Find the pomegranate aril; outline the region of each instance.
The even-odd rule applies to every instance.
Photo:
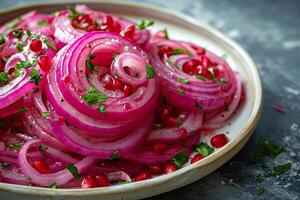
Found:
[[[113,24],[113,18],[110,16],[108,15],[104,17],[102,23],[103,24],[110,26],[114,25]]]
[[[35,52],[37,52],[41,51],[42,47],[42,41],[39,39],[33,39],[30,44],[30,49]]]
[[[123,33],[124,37],[131,39],[133,38],[135,31],[136,30],[134,25],[131,25],[129,26],[125,29]]]
[[[90,17],[89,15],[85,14],[81,15],[80,15],[75,18],[72,22],[72,25],[76,28],[82,29],[84,30],[90,25],[92,25],[93,21]]]
[[[123,91],[123,87],[124,87],[123,83],[118,79],[114,78],[112,78],[112,84],[111,85],[112,89],[116,90],[120,90]]]
[[[219,134],[214,136],[210,139],[212,140],[210,141],[212,146],[216,148],[220,148],[227,144],[228,143],[228,139],[225,134]]]
[[[172,172],[176,171],[176,165],[173,163],[167,163],[165,166],[165,171],[164,169],[165,174],[168,174]]]
[[[110,185],[110,182],[108,178],[105,174],[100,174],[95,177],[97,186],[101,187],[105,187]]]
[[[132,87],[129,85],[125,84],[123,88],[123,91],[126,97],[131,95],[133,91]]]
[[[162,46],[160,47],[158,52],[161,57],[165,54],[170,55],[168,54],[172,54],[171,53],[173,50],[174,49],[168,46]]]
[[[197,55],[201,56],[205,54],[206,52],[207,51],[203,48],[201,48],[197,50],[196,53]]]
[[[159,119],[160,117],[160,121],[165,122],[167,121],[171,114],[172,110],[173,109],[169,106],[165,106],[160,112]]]
[[[208,57],[204,56],[201,58],[200,65],[205,68],[212,66],[212,63]]]
[[[38,63],[40,67],[44,72],[48,72],[51,66],[51,61],[50,57],[46,55],[41,55],[43,56],[39,56],[38,61]]]
[[[86,30],[87,32],[91,32],[99,30],[99,27],[95,25],[91,25],[87,26]]]
[[[101,77],[101,82],[103,85],[103,87],[109,90],[111,89],[112,81],[112,77],[108,74],[106,74]]]
[[[148,179],[152,177],[149,171],[147,170],[145,170],[139,173],[134,177],[134,181],[138,182],[136,181],[142,181]]]
[[[178,122],[177,118],[172,116],[170,117],[169,117],[166,123],[166,126],[171,127],[176,127]]]
[[[43,174],[47,174],[49,171],[49,167],[48,165],[44,160],[40,159],[33,162],[33,167],[39,172]]]
[[[181,128],[179,129],[180,133],[180,138],[183,140],[187,139],[188,135],[188,130],[187,132],[186,128]]]
[[[204,71],[203,70],[202,66],[198,65],[195,69],[194,67],[193,74],[196,75],[202,75],[200,74]]]
[[[81,183],[81,188],[91,188],[96,186],[96,182],[94,177],[89,175],[85,177],[84,177]]]
[[[162,142],[156,142],[158,143],[154,143],[152,147],[155,154],[159,155],[163,154],[166,150],[168,146],[166,143]]]
[[[151,165],[148,167],[149,171],[152,175],[158,175],[162,174],[163,171],[163,167],[161,165],[157,164],[158,165]]]
[[[182,71],[188,74],[193,74],[196,68],[199,64],[199,61],[195,59],[194,59],[192,60],[191,60],[183,64],[182,69]]]
[[[196,154],[191,160],[191,164],[192,164],[204,158],[201,154]]]

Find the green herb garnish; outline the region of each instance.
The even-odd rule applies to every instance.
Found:
[[[7,72],[1,72],[0,75],[0,86],[2,86],[7,82],[9,81],[9,77]]]
[[[96,57],[91,54],[88,55],[88,60],[86,61],[87,67],[91,73],[92,72],[95,70],[95,66],[92,64],[91,60],[95,58]]]
[[[10,164],[6,162],[1,162],[0,165],[1,169],[2,168],[8,169],[10,166]]]
[[[188,84],[189,82],[186,78],[182,77],[179,78],[179,82],[180,82],[184,84]]]
[[[33,66],[37,64],[37,61],[35,60],[33,60],[32,63],[29,61],[21,61],[17,62],[15,66],[17,66],[15,67],[19,69],[22,68],[28,68]]]
[[[74,178],[79,179],[80,179],[80,175],[79,175],[77,167],[71,164],[72,165],[68,165],[67,168],[73,176]]]
[[[44,20],[39,21],[37,22],[38,26],[42,26],[41,27],[49,25],[48,24],[48,22]]]
[[[169,39],[169,36],[167,28],[164,28],[163,31],[165,39]]]
[[[183,49],[178,48],[173,50],[172,50],[170,54],[173,55],[178,55],[183,53],[186,51]]]
[[[142,20],[137,26],[138,29],[141,30],[142,30],[153,25],[154,23],[154,21],[152,20]]]
[[[9,147],[14,150],[19,150],[22,146],[22,144],[20,143],[11,143],[13,144],[9,144]]]
[[[106,107],[102,105],[101,105],[99,109],[98,110],[99,112],[104,113],[106,112]]]
[[[18,114],[22,113],[27,112],[27,109],[25,108],[20,108],[17,112],[16,110],[16,114]]]
[[[94,88],[90,88],[87,94],[82,96],[82,99],[88,103],[89,105],[100,104],[104,103],[107,99],[108,97],[105,95],[99,92]]]
[[[42,151],[44,151],[48,149],[48,147],[42,144],[39,145],[39,150]]]
[[[56,51],[58,50],[55,44],[48,40],[49,39],[44,38],[43,41],[46,45]]]
[[[259,188],[256,190],[256,194],[259,195],[263,194],[265,191],[265,189],[263,188]]]
[[[203,107],[200,103],[196,102],[195,101],[196,108],[202,110],[203,108]]]
[[[214,149],[207,144],[205,143],[201,143],[194,145],[195,150],[199,153],[204,157],[206,157],[210,155],[210,154],[214,152]]]
[[[200,79],[198,80],[206,81],[206,80],[203,76],[199,75],[196,75],[196,78]]]
[[[10,57],[11,56],[5,56],[7,55],[3,56],[2,60],[3,59],[6,63]]]
[[[57,183],[56,182],[52,182],[54,183],[50,184],[49,188],[53,189],[57,189]]]
[[[147,78],[150,79],[154,78],[155,74],[155,72],[153,68],[151,68],[153,67],[147,64],[146,67],[147,74]]]
[[[185,94],[185,90],[184,90],[180,88],[178,89],[178,93],[182,95]]]
[[[34,82],[37,87],[42,79],[42,75],[35,69],[32,69],[30,72],[30,82]]]
[[[185,151],[183,151],[179,153],[172,159],[172,161],[176,166],[177,168],[181,168],[188,160],[188,158]]]
[[[42,112],[42,116],[45,117],[47,117],[51,114],[48,112]]]
[[[114,151],[111,155],[110,160],[116,160],[120,158],[120,153],[118,151]]]
[[[67,5],[67,9],[70,11],[70,15],[67,17],[71,17],[69,18],[74,19],[80,15],[82,15],[82,13],[76,11],[74,6],[70,5]]]
[[[292,164],[290,163],[285,163],[287,164],[279,165],[274,167],[272,172],[271,175],[272,176],[278,176],[290,170],[292,166]]]
[[[23,51],[23,47],[25,46],[19,43],[16,44],[16,49],[19,51]]]

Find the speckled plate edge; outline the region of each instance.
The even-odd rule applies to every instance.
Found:
[[[232,52],[242,59],[245,64],[250,68],[250,75],[253,82],[253,89],[252,94],[255,100],[249,117],[247,123],[237,136],[228,143],[222,150],[215,153],[200,162],[185,167],[175,172],[152,179],[141,182],[121,185],[104,188],[86,189],[56,189],[56,190],[45,188],[24,186],[2,183],[0,183],[0,189],[1,197],[13,197],[17,199],[26,199],[26,197],[34,197],[38,198],[43,196],[43,199],[55,199],[59,197],[61,199],[95,199],[98,197],[105,199],[137,199],[152,196],[178,188],[193,182],[212,172],[222,165],[235,155],[247,142],[255,128],[258,122],[262,108],[263,101],[261,80],[255,64],[249,55],[234,41],[230,39],[220,32],[206,24],[200,22],[186,15],[163,8],[139,3],[123,1],[95,1],[90,0],[86,1],[68,1],[33,4],[29,4],[22,6],[18,6],[0,11],[0,24],[9,19],[18,16],[23,13],[30,10],[35,9],[43,11],[49,11],[49,7],[63,8],[67,4],[84,3],[91,6],[100,4],[103,11],[108,11],[112,9],[116,10],[120,10],[120,14],[125,13],[129,13],[133,11],[143,16],[155,16],[156,18],[167,19],[171,22],[176,22],[189,27],[202,34],[209,34],[217,42],[222,42],[228,51]]]

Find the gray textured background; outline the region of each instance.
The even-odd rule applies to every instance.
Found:
[[[300,198],[300,128],[300,52],[300,1],[283,0],[213,0],[209,1],[199,0],[143,0],[139,1],[157,5],[182,12],[199,20],[207,23],[218,29],[240,43],[254,59],[258,65],[264,86],[264,96],[265,100],[263,112],[259,125],[251,139],[242,151],[229,162],[213,173],[197,182],[177,190],[151,198],[151,199],[170,200],[177,199],[194,200],[199,199],[214,200],[225,199],[235,200],[270,199],[274,200],[287,199],[295,200]],[[249,163],[250,155],[254,152],[256,140],[260,136],[264,136],[286,147],[286,151],[273,160],[268,160],[266,168],[262,168],[258,165]],[[267,174],[273,165],[292,162],[293,166],[291,171],[279,177],[268,178],[264,183],[258,184],[255,180],[258,174]],[[40,2],[36,0],[0,0],[0,8],[4,8],[18,4],[23,4],[27,2]],[[286,110],[286,114],[281,114],[274,111],[270,106],[277,103],[282,104]],[[258,187],[264,187],[267,191],[259,196],[255,194]]]

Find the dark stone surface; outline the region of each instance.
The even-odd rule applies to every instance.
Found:
[[[270,199],[274,200],[287,199],[295,200],[300,198],[300,178],[299,174],[300,170],[300,85],[299,81],[300,73],[300,1],[284,0],[225,0],[221,1],[187,0],[176,0],[172,1],[166,0],[142,0],[142,2],[150,3],[178,11],[194,17],[213,26],[239,42],[241,46],[245,48],[254,59],[258,66],[263,80],[265,102],[260,122],[253,136],[245,147],[230,161],[218,170],[204,178],[194,183],[180,189],[151,198],[165,200],[182,199],[191,200],[205,199],[209,200],[230,199]],[[249,163],[250,155],[257,149],[255,144],[259,136],[263,136],[285,147],[286,151],[273,159],[267,159],[267,165],[264,169],[258,164]],[[278,177],[270,177],[260,184],[254,179],[260,174],[268,174],[276,164],[292,162],[292,170]],[[1,0],[0,8],[22,4],[31,0]],[[275,112],[270,106],[277,103],[282,104],[286,110],[285,114]],[[264,187],[266,191],[258,197],[255,190],[260,187]]]

